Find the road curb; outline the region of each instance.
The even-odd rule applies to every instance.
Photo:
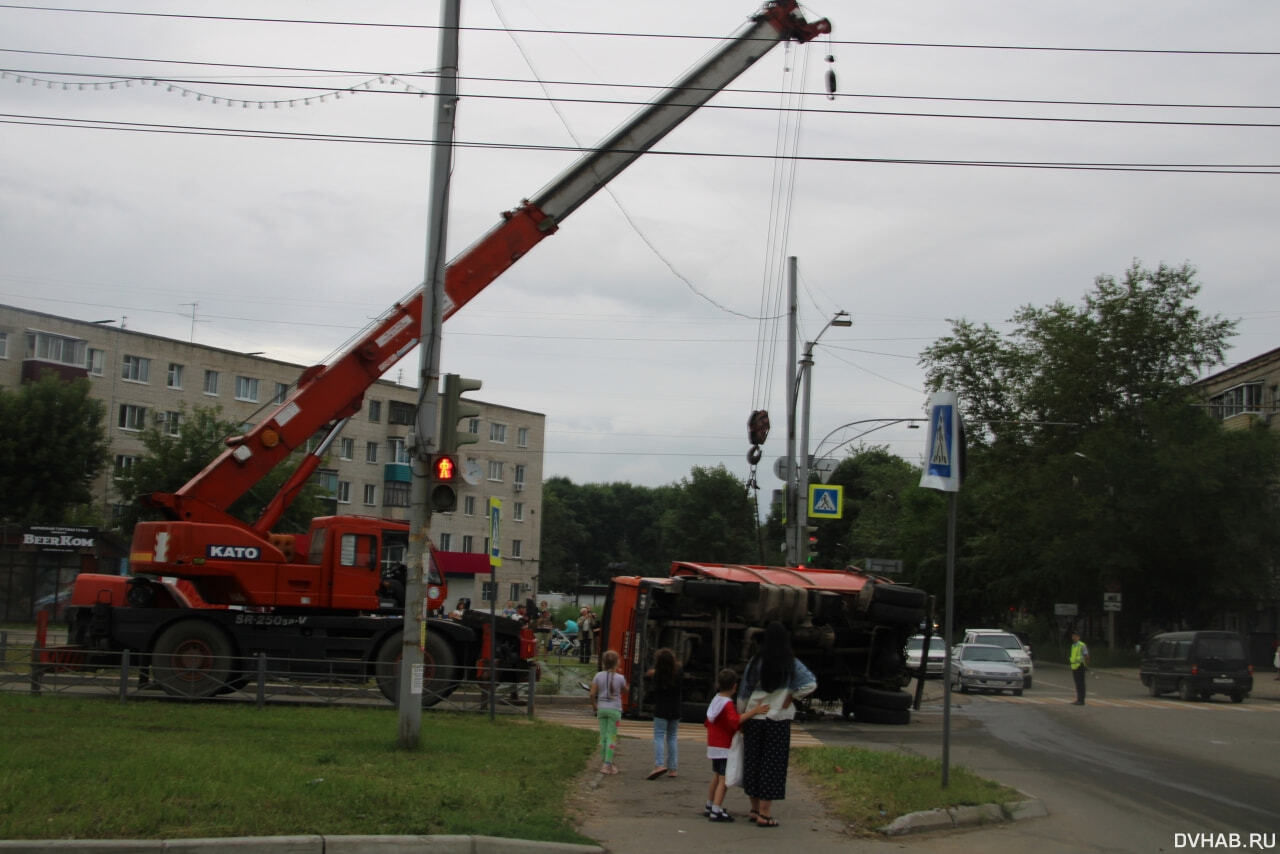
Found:
[[[475,835],[335,836],[299,835],[292,836],[151,840],[0,840],[0,851],[9,854],[131,854],[209,854],[226,851],[247,854],[262,852],[269,854],[417,854],[605,854],[601,846],[527,840]]]
[[[1042,801],[1034,797],[1025,800],[1003,804],[992,803],[981,805],[937,809],[912,813],[901,816],[878,830],[885,836],[895,836],[941,830],[969,828],[1009,821],[1045,817],[1049,814]]]

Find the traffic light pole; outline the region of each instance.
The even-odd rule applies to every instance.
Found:
[[[413,472],[410,499],[410,532],[406,561],[407,571],[398,698],[398,744],[405,749],[417,748],[420,734],[426,616],[423,589],[430,558],[429,461],[437,439],[437,401],[446,259],[447,218],[454,128],[457,104],[458,40],[461,0],[446,0],[441,5],[435,129],[430,190],[430,212],[420,341],[419,402],[411,444]]]

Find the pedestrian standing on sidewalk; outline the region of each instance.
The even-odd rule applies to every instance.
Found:
[[[654,768],[646,779],[653,780],[664,775],[676,777],[678,769],[678,728],[681,715],[682,697],[681,685],[682,675],[673,651],[667,647],[656,651],[653,668],[645,674],[653,708]]]
[[[745,708],[744,718],[752,715],[758,706],[769,710],[743,726],[743,788],[751,802],[751,819],[761,828],[777,827],[778,823],[771,814],[773,801],[785,799],[789,754],[791,723],[795,716],[795,700],[809,696],[817,689],[816,676],[793,654],[789,630],[775,620],[766,626],[759,652],[749,661],[737,694],[739,703]]]
[[[602,657],[602,670],[593,677],[590,689],[590,697],[592,709],[598,719],[603,762],[601,774],[612,775],[619,773],[614,763],[618,737],[618,723],[622,714],[622,696],[628,688],[625,677],[615,671],[621,658],[615,650],[607,650]]]
[[[717,822],[733,822],[733,818],[723,807],[723,800],[727,790],[726,770],[733,736],[740,728],[743,722],[759,714],[768,713],[768,704],[760,704],[740,716],[734,701],[734,697],[738,684],[738,674],[731,668],[724,668],[717,674],[717,693],[708,706],[704,723],[707,730],[707,757],[711,759],[713,774],[710,782],[704,814],[709,820]],[[756,810],[752,808],[752,820],[756,818]]]
[[[1071,633],[1072,643],[1070,650],[1069,660],[1076,691],[1076,699],[1073,704],[1084,706],[1085,702],[1086,687],[1085,682],[1090,657],[1087,645],[1082,641],[1078,630],[1073,629]]]

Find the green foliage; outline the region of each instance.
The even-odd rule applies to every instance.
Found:
[[[238,424],[220,419],[220,408],[197,408],[189,412],[182,410],[177,436],[153,427],[143,431],[141,439],[146,451],[132,467],[116,476],[116,486],[119,493],[128,498],[155,492],[174,493],[200,472],[225,449],[225,438],[242,432]],[[322,488],[310,481],[274,528],[280,532],[305,532],[312,518],[330,512]],[[229,508],[231,514],[246,521],[254,520],[279,489],[292,470],[292,465],[281,465],[255,485]],[[137,522],[149,517],[150,510],[137,501],[129,503],[121,522],[123,532],[128,536]]]
[[[91,484],[108,462],[108,443],[104,428],[104,405],[92,397],[88,379],[63,380],[48,372],[37,381],[23,384],[16,389],[0,388],[0,521],[23,524],[82,524],[92,520],[85,509],[92,501]]]
[[[541,588],[548,590],[572,590],[579,584],[606,583],[611,576],[622,574],[663,574],[672,560],[697,560],[719,562],[754,561],[756,533],[744,483],[721,466],[714,468],[695,467],[679,484],[651,488],[622,483],[576,485],[565,478],[550,478],[543,485]]]
[[[1122,590],[1121,633],[1134,638],[1157,626],[1200,625],[1213,611],[1251,598],[1268,587],[1267,571],[1280,557],[1280,509],[1273,486],[1280,474],[1280,437],[1264,428],[1228,433],[1211,419],[1189,385],[1206,368],[1221,361],[1233,324],[1218,317],[1203,317],[1190,303],[1200,289],[1191,267],[1146,269],[1134,264],[1121,282],[1102,275],[1077,309],[1058,302],[1046,308],[1022,307],[1006,340],[988,328],[953,320],[953,332],[923,351],[928,387],[956,390],[966,414],[970,442],[966,483],[961,493],[955,605],[961,623],[1007,623],[1010,607],[1050,615],[1055,602],[1079,603],[1083,611],[1099,612],[1103,590]],[[912,557],[918,578],[939,592],[945,546],[938,509],[919,506],[913,510],[936,525],[932,541],[917,540]]]

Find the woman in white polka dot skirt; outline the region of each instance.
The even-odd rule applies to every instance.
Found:
[[[816,677],[793,653],[789,632],[781,623],[771,622],[766,626],[758,653],[749,662],[739,686],[738,703],[743,712],[761,704],[769,704],[769,711],[744,723],[742,727],[744,757],[742,786],[751,803],[750,819],[760,828],[773,828],[779,825],[772,815],[772,802],[785,799],[791,723],[795,716],[794,700],[808,696],[817,689]]]

